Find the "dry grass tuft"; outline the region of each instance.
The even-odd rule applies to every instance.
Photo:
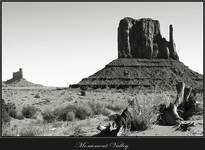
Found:
[[[18,135],[18,131],[15,126],[12,126],[8,123],[3,123],[2,126],[2,136],[14,136]]]
[[[45,109],[47,110],[43,110],[45,111],[41,113],[42,117],[45,122],[50,123],[54,121],[55,121],[55,116],[52,110],[48,109]]]
[[[44,134],[45,133],[44,128],[35,126],[31,126],[23,128],[22,128],[19,133],[19,136],[30,136],[28,137],[33,136],[40,136]]]
[[[93,113],[92,112],[92,116],[96,115],[100,115],[101,114],[105,116],[107,116],[111,113],[106,109],[106,104],[101,102],[88,102],[88,107],[90,107]]]
[[[133,99],[133,103],[131,103],[131,106],[134,112],[133,113],[133,125],[131,130],[141,130],[139,131],[145,130],[149,128],[156,122],[158,115],[158,109],[156,109],[157,103],[162,103],[160,102],[169,103],[166,101],[170,101],[170,99],[168,99],[166,95],[161,95],[161,96],[153,94],[146,95],[146,94],[139,94],[138,93],[137,98]]]

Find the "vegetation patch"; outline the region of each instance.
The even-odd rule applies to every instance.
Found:
[[[2,122],[6,122],[4,123],[9,122],[10,122],[10,117],[15,118],[17,117],[17,113],[15,104],[13,103],[5,103],[4,99],[2,99]]]
[[[29,105],[25,106],[22,108],[22,113],[25,118],[34,118],[35,113],[36,115],[37,109],[37,108],[33,106]]]
[[[54,120],[61,121],[67,121],[82,120],[86,119],[90,117],[94,117],[95,115],[99,115],[101,114],[107,116],[110,114],[110,113],[106,107],[106,105],[101,103],[93,102],[94,103],[88,102],[87,103],[83,103],[79,104],[78,103],[72,104],[67,104],[66,106],[62,106],[55,109],[51,111],[52,110],[44,110],[46,111],[42,112],[42,116],[44,120],[45,121],[50,123],[51,122],[56,121]]]
[[[38,136],[43,134],[43,132],[40,128],[31,126],[31,127],[22,128],[20,131],[19,136],[29,136],[27,137],[34,136]]]

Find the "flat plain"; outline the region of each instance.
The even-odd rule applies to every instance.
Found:
[[[187,131],[178,130],[178,126],[164,126],[156,124],[157,116],[157,111],[154,109],[161,104],[168,104],[176,99],[177,92],[173,91],[142,91],[131,88],[125,90],[121,89],[112,89],[108,88],[102,89],[87,89],[83,95],[82,92],[79,88],[47,87],[11,87],[7,86],[2,88],[2,99],[4,99],[6,103],[15,103],[17,114],[22,117],[11,118],[11,120],[8,124],[4,124],[2,130],[3,136],[91,136],[100,132],[95,128],[99,125],[106,125],[112,121],[111,116],[117,113],[121,114],[123,110],[127,107],[130,100],[136,100],[141,108],[142,113],[151,115],[149,122],[153,123],[146,130],[132,131],[123,136],[203,136],[203,112],[194,115],[188,120],[183,122],[189,123],[190,122],[195,124]],[[22,114],[23,107],[31,107],[35,108],[35,114],[29,118]],[[197,93],[197,102],[200,108],[203,110],[203,93]]]

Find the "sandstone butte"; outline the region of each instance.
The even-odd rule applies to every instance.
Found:
[[[70,87],[75,88],[81,87],[98,88],[128,88],[132,87],[141,89],[164,90],[174,90],[175,86],[178,81],[183,81],[187,85],[192,87],[197,90],[203,90],[203,76],[200,74],[190,69],[181,62],[180,63],[179,57],[176,50],[176,45],[174,41],[173,34],[173,26],[169,24],[169,42],[161,35],[160,30],[160,24],[158,20],[154,20],[149,18],[135,19],[127,17],[119,21],[118,34],[118,58],[107,64],[104,68],[90,76],[82,79],[79,83],[70,85]]]

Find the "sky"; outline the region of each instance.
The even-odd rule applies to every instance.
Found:
[[[136,2],[132,3],[120,2],[121,3],[111,2],[102,3],[80,2],[76,3],[72,2],[57,2],[53,3],[49,2],[32,2],[22,3],[2,2],[2,81],[12,78],[12,72],[16,72],[20,67],[23,68],[23,75],[28,81],[49,86],[68,86],[77,83],[83,78],[90,76],[104,67],[110,62],[118,57],[117,38],[117,30],[120,20],[126,17],[131,17],[136,19],[143,18],[151,18],[160,21],[160,27],[162,36],[169,40],[169,25],[173,24],[173,35],[180,61],[193,70],[199,73],[203,74],[203,2],[164,2]]]

